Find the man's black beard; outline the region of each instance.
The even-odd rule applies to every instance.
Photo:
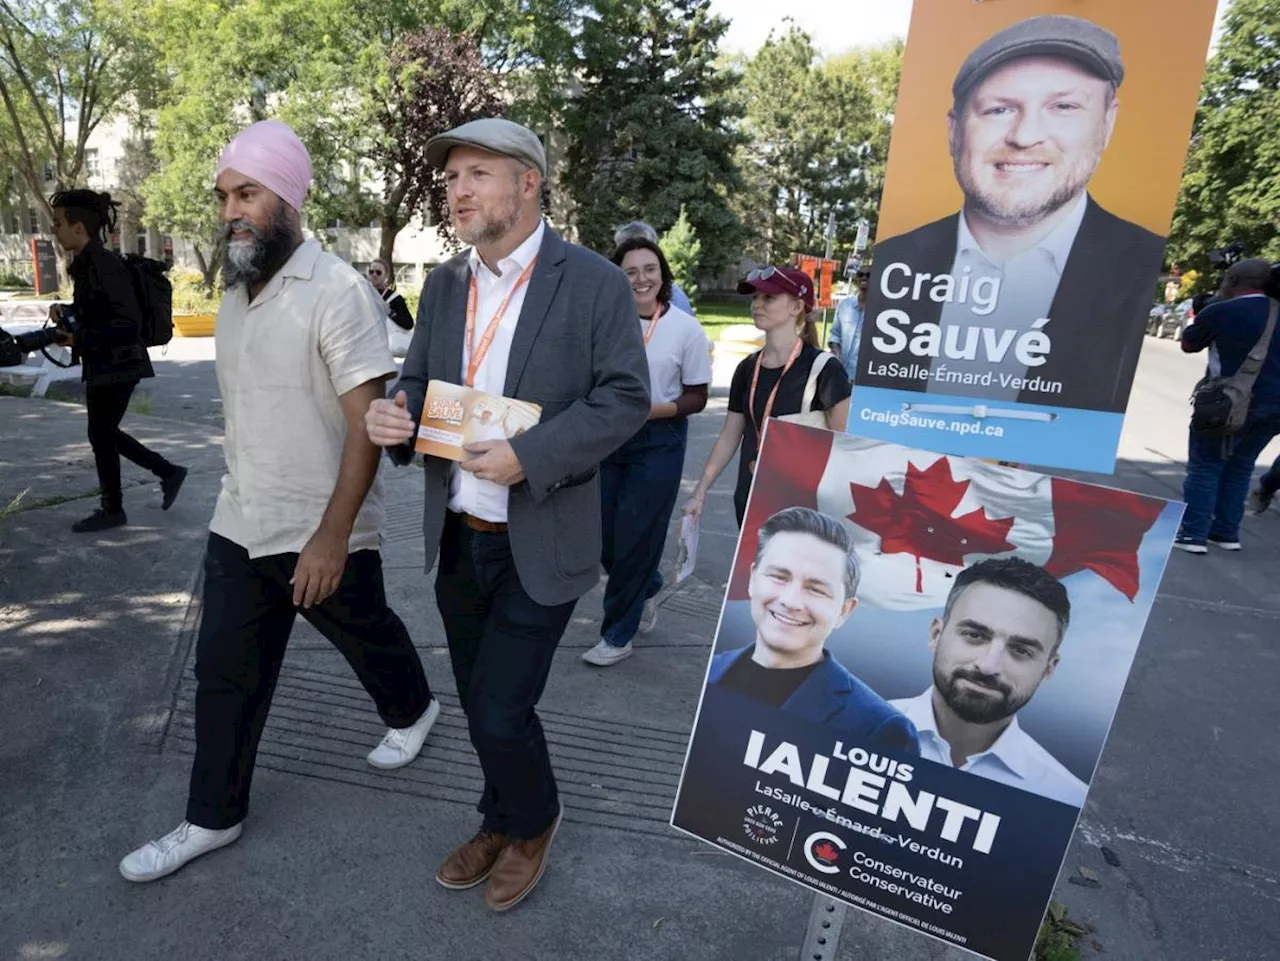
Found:
[[[225,283],[228,289],[241,285],[253,285],[266,281],[286,263],[298,245],[298,237],[288,216],[285,206],[282,202],[274,213],[265,229],[243,220],[223,226],[223,237],[227,244],[227,253],[224,258],[223,271]],[[248,230],[254,237],[251,254],[247,261],[236,262],[231,253],[231,234],[233,230]]]
[[[974,724],[987,724],[997,722],[1012,716],[1028,702],[1030,697],[1019,699],[1014,696],[1012,688],[996,679],[975,670],[957,669],[949,676],[943,676],[935,666],[934,673],[934,684],[946,703],[961,720]],[[981,686],[1001,696],[996,698],[982,696],[962,688],[956,683],[962,679]]]

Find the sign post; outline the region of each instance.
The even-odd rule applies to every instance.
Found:
[[[53,293],[59,289],[58,266],[56,254],[52,243],[46,239],[34,238],[31,241],[31,249],[36,291],[38,295]]]

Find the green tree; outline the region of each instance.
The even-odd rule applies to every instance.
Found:
[[[901,45],[855,51],[829,63],[822,61],[810,36],[792,23],[781,36],[772,35],[744,67],[742,87],[748,104],[744,128],[749,140],[739,159],[749,188],[740,200],[744,221],[756,226],[756,255],[778,261],[796,252],[822,253],[829,216],[835,214],[838,246],[852,246],[859,219],[874,220],[880,194],[901,53]]]
[[[1166,261],[1201,271],[1201,286],[1212,286],[1218,277],[1208,263],[1208,250],[1236,241],[1244,243],[1250,256],[1280,259],[1280,57],[1280,0],[1234,0],[1228,11],[1218,49],[1209,64],[1194,127],[1187,166],[1170,235]]]
[[[139,30],[138,11],[128,5],[102,0],[57,3],[50,0],[0,0],[0,158],[16,175],[30,204],[50,220],[47,193],[83,183],[87,140],[102,122],[120,111],[131,96],[150,85],[153,75],[151,50]]]
[[[149,24],[170,84],[156,120],[156,152],[163,164],[146,188],[149,222],[200,241],[197,253],[209,279],[217,264],[215,217],[208,190],[219,149],[245,121],[274,115],[292,125],[311,151],[316,186],[304,211],[312,227],[379,225],[381,254],[389,259],[397,234],[415,214],[426,212],[418,184],[432,180],[420,153],[427,136],[459,116],[460,107],[491,113],[501,91],[512,116],[550,122],[575,19],[571,0],[407,0],[399,3],[365,0],[150,0]],[[431,29],[447,29],[449,37],[469,36],[470,59],[464,64],[453,39],[438,49],[414,40]],[[494,80],[485,98],[474,98],[477,68],[487,70]]]
[[[702,246],[693,227],[688,218],[686,209],[682,204],[677,220],[661,238],[661,246],[671,268],[676,284],[680,286],[692,301],[698,294],[698,273]]]
[[[714,272],[739,256],[743,235],[741,224],[730,207],[730,196],[741,188],[732,153],[740,139],[730,126],[741,110],[730,97],[735,78],[717,67],[717,46],[727,27],[727,21],[710,13],[710,0],[593,0],[583,27],[575,71],[582,89],[564,108],[564,129],[568,139],[564,183],[574,204],[573,219],[582,244],[608,252],[616,225],[641,218],[661,231],[676,221],[682,207],[702,243],[700,268]]]

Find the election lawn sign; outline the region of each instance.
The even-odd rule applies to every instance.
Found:
[[[997,961],[1025,961],[1031,951],[1114,716],[1181,517],[1180,503],[772,419],[768,424],[672,816],[673,826],[813,890]],[[991,742],[969,757],[954,757],[945,738],[961,730]],[[821,644],[821,658],[806,668],[778,659],[795,654],[797,642]],[[853,599],[844,558],[851,551],[858,562]],[[818,561],[828,556],[835,564],[826,581]],[[796,517],[825,537],[797,532]]]

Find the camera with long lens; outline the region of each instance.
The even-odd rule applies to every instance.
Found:
[[[21,352],[26,353],[32,353],[53,345],[57,342],[58,328],[54,327],[48,327],[38,330],[14,335],[14,341]]]

